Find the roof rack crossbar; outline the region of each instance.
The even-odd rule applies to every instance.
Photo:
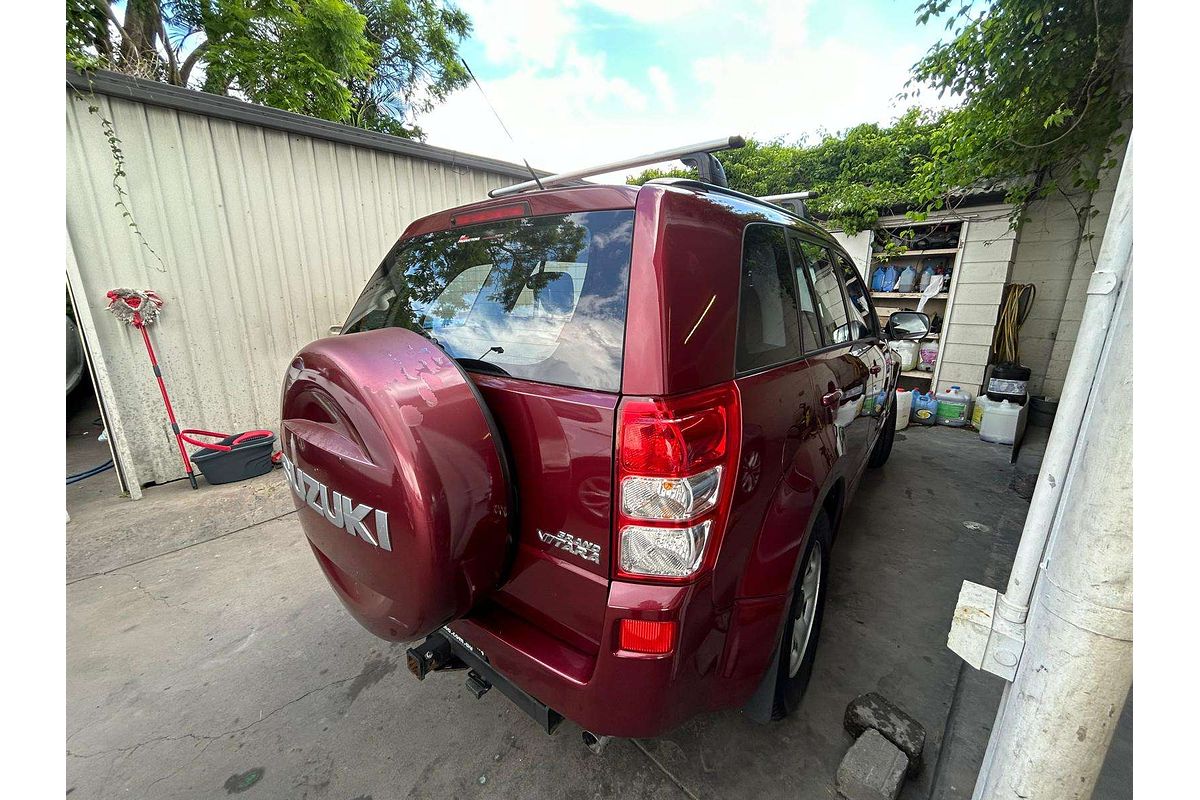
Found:
[[[760,196],[759,199],[785,209],[803,219],[811,220],[805,201],[817,195],[815,190]]]
[[[635,157],[560,173],[541,178],[541,187],[548,187],[587,177],[625,169],[630,169],[667,161],[677,160],[685,156],[739,148],[745,145],[744,137],[735,135],[724,138],[670,149]],[[489,197],[500,197],[516,194],[538,188],[538,182],[530,180],[512,185],[492,189],[489,193]]]

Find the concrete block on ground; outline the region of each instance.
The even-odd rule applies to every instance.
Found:
[[[837,770],[836,781],[838,794],[847,800],[895,800],[898,796],[909,765],[907,756],[898,748],[876,730],[868,728],[849,749]]]
[[[921,767],[922,752],[926,741],[926,730],[917,720],[879,694],[872,692],[860,696],[851,701],[846,708],[844,726],[851,735],[861,739],[861,734],[870,729],[875,730],[906,755],[909,776],[917,774]]]

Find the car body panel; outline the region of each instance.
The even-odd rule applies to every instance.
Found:
[[[781,225],[845,254],[830,234],[769,204],[691,181],[667,181],[638,187],[586,186],[525,193],[443,211],[412,222],[401,239],[451,228],[457,215],[523,203],[531,216],[633,207],[634,222],[620,394],[589,391],[470,372],[495,419],[510,460],[518,497],[516,542],[502,586],[447,627],[486,655],[492,666],[526,692],[596,734],[653,737],[700,712],[743,705],[768,676],[803,550],[819,511],[827,511],[835,528],[881,430],[879,411],[862,414],[866,396],[895,389],[896,365],[877,338],[826,348],[753,374],[735,375],[735,347],[743,232],[749,223]],[[729,519],[713,567],[691,581],[669,585],[614,579],[613,480],[617,406],[622,396],[672,396],[732,381],[740,394],[742,439]],[[679,627],[670,653],[653,656],[621,650],[618,637],[620,619],[674,620]],[[560,534],[600,547],[594,562],[552,539]],[[842,394],[831,409],[821,399],[834,391]]]

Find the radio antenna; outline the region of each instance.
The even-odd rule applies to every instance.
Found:
[[[499,124],[513,145],[519,149],[514,138],[495,108],[491,103],[478,80],[464,58],[460,56],[460,60]],[[522,161],[531,175],[533,180],[537,185],[539,189],[545,189],[539,177],[530,165],[527,159],[522,156]]]

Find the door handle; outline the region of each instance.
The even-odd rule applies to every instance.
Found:
[[[869,370],[870,374],[875,375],[879,374],[881,371],[881,367],[877,364],[871,366]]]
[[[821,401],[822,405],[828,408],[833,408],[839,405],[843,395],[842,390],[835,390],[822,396]]]

